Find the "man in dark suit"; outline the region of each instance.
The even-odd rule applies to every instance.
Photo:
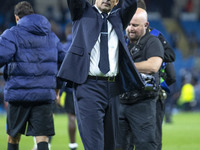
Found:
[[[96,0],[95,5],[91,6],[87,0],[67,0],[73,23],[73,38],[71,46],[65,57],[58,74],[58,77],[68,82],[67,84],[73,83],[74,87],[75,110],[77,118],[79,130],[85,150],[113,150],[115,145],[115,136],[116,138],[118,108],[119,98],[118,99],[119,92],[127,91],[136,88],[142,88],[143,83],[134,65],[124,39],[124,34],[123,30],[125,29],[136,10],[137,6],[137,0],[125,0],[121,8],[114,11],[111,9],[118,4],[118,0]]]

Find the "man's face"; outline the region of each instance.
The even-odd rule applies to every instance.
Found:
[[[146,32],[147,26],[148,28],[148,21],[147,23],[144,19],[139,16],[141,15],[136,15],[135,17],[134,15],[130,22],[127,28],[126,29],[126,33],[130,41],[138,41]]]
[[[119,0],[96,0],[96,3],[95,3],[97,7],[97,8],[103,12],[107,13],[111,11],[113,8],[113,7],[117,5]]]

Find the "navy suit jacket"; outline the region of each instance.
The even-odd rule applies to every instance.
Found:
[[[73,24],[72,32],[73,36],[72,44],[67,53],[62,64],[58,74],[58,77],[68,82],[72,82],[78,84],[83,84],[86,80],[88,76],[90,63],[90,53],[96,42],[100,33],[102,24],[103,24],[103,20],[100,13],[96,9],[95,7],[90,5],[86,0],[67,0],[70,11]],[[144,84],[139,74],[135,68],[134,64],[127,47],[125,42],[124,35],[124,29],[126,28],[130,21],[137,8],[137,0],[125,0],[122,7],[114,11],[112,11],[108,17],[109,22],[111,23],[118,37],[119,41],[119,71],[120,83],[122,89],[121,92],[132,90],[136,88],[143,88]]]

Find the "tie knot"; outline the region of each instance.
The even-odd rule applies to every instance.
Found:
[[[104,13],[100,13],[104,16],[102,17],[105,18],[109,15],[108,14],[103,12]]]

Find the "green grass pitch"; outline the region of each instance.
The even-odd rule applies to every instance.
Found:
[[[171,124],[163,124],[163,149],[161,150],[200,150],[200,113],[178,113],[173,116],[173,123]],[[67,123],[68,119],[66,114],[55,114],[54,116],[55,126],[55,130],[56,134],[52,139],[51,150],[69,150],[68,146],[69,142],[69,138],[67,130]],[[0,150],[6,150],[7,148],[7,144],[6,123],[6,116],[4,115],[0,115]],[[21,138],[21,141],[19,147],[20,150],[32,150],[33,144],[33,138],[31,137],[27,137],[23,135]],[[76,137],[79,145],[78,150],[84,150],[78,131]]]

